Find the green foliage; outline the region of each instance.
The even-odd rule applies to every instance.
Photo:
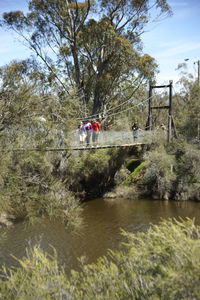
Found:
[[[121,169],[118,176],[118,178],[120,174],[120,180],[121,178],[120,182],[119,179],[116,183],[127,187],[127,188],[132,186],[136,188],[136,186],[135,184],[143,183],[143,178],[145,171],[146,170],[148,166],[148,162],[146,161],[142,162],[137,160],[131,160],[127,162],[126,161],[125,166],[128,169],[121,168]],[[131,168],[132,172],[129,171]],[[126,173],[125,171],[126,169]],[[123,175],[124,173],[124,177]]]
[[[199,249],[200,243],[200,227],[194,224],[194,220],[187,219],[178,221],[179,220],[164,220],[158,225],[152,225],[147,232],[133,233],[122,232],[126,240],[121,246],[120,251],[109,251],[109,256],[99,258],[96,264],[83,265],[80,272],[71,271],[71,275],[67,277],[62,269],[58,266],[56,255],[50,256],[44,253],[37,247],[28,252],[27,257],[22,258],[19,262],[21,266],[13,270],[2,268],[3,280],[0,289],[0,297],[6,300],[19,299],[86,299],[135,299],[152,300],[157,299],[178,300],[199,299],[200,292],[199,281],[200,255]]]
[[[68,179],[67,184],[70,189],[71,190],[80,194],[85,193],[89,197],[96,197],[103,194],[109,188],[114,185],[114,176],[116,172],[122,164],[124,159],[125,152],[118,150],[103,149],[98,151],[94,150],[81,152],[78,156],[71,156],[68,161],[66,168],[65,173]]]
[[[122,185],[126,184],[126,182],[128,179],[130,175],[130,171],[126,168],[123,165],[120,170],[116,172],[114,179],[115,179],[115,183],[117,187],[121,187]]]
[[[125,167],[131,172],[133,172],[135,168],[139,166],[141,162],[142,161],[132,158],[134,159],[127,159],[125,162]]]
[[[182,178],[184,177],[188,183],[196,183],[200,182],[200,171],[199,167],[200,163],[200,155],[199,148],[198,150],[195,146],[187,145],[184,150],[184,151],[183,155],[179,158],[178,165],[178,173]]]
[[[1,24],[16,32],[25,39],[27,44],[44,64],[43,70],[45,86],[49,83],[51,89],[56,87],[61,90],[70,93],[71,89],[75,86],[78,92],[80,103],[83,98],[88,108],[92,108],[93,113],[99,113],[105,104],[110,105],[110,96],[121,99],[120,93],[128,91],[127,99],[131,98],[136,88],[143,82],[153,78],[157,66],[154,59],[147,54],[143,55],[140,37],[149,21],[164,14],[169,16],[171,12],[170,6],[167,4],[167,0],[157,1],[152,5],[149,0],[142,1],[124,1],[119,5],[117,1],[99,1],[95,2],[90,0],[83,2],[77,1],[67,2],[63,0],[29,0],[29,10],[27,14],[19,11],[4,13]],[[128,89],[124,89],[124,83],[128,85]],[[155,5],[156,9],[151,13]]]
[[[200,201],[200,176],[199,169],[200,155],[199,150],[196,146],[187,144],[185,144],[180,151],[180,148],[176,153],[177,160],[176,169],[177,178],[176,183],[176,188],[175,199],[178,200],[190,200],[188,199]]]
[[[150,150],[158,149],[160,147],[166,147],[167,145],[167,132],[166,132],[159,128],[160,129],[156,129],[151,132],[144,137],[144,143],[149,144]]]
[[[136,182],[141,181],[143,180],[143,176],[144,172],[146,169],[148,165],[148,162],[144,161],[145,162],[141,162],[134,170],[131,174],[130,177],[131,181],[133,182],[138,181]]]
[[[27,253],[27,258],[24,258],[18,261],[20,262],[22,268],[20,268],[16,271],[11,270],[11,272],[3,268],[3,272],[5,272],[5,278],[9,276],[10,283],[3,281],[0,290],[0,296],[3,296],[4,299],[34,299],[38,298],[43,299],[58,299],[62,293],[58,292],[59,290],[62,291],[62,287],[64,288],[66,281],[63,270],[59,268],[57,262],[56,257],[56,253],[51,257],[40,250],[39,247],[36,247]]]
[[[69,170],[73,177],[77,178],[77,176],[81,176],[88,177],[95,171],[101,173],[102,173],[110,158],[110,156],[107,150],[103,150],[97,151],[93,150],[95,151],[90,151],[90,153],[85,152],[76,158],[69,159]]]
[[[80,215],[81,209],[78,202],[67,189],[65,185],[59,177],[55,176],[55,167],[53,164],[55,157],[46,153],[38,152],[33,152],[30,154],[25,152],[23,153],[15,153],[1,154],[1,158],[4,163],[0,166],[1,175],[0,178],[1,193],[0,198],[0,211],[13,216],[17,219],[21,219],[26,218],[30,220],[34,220],[37,217],[45,216],[61,218],[66,225],[72,226],[81,222]]]
[[[200,107],[199,99],[200,93],[199,81],[195,78],[193,74],[188,73],[187,64],[177,66],[179,70],[181,70],[179,83],[180,85],[180,92],[175,95],[174,100],[174,115],[176,122],[177,128],[181,137],[185,138],[189,141],[193,140],[199,140],[200,137],[199,134]]]
[[[1,100],[0,105],[1,114],[0,117],[0,138],[14,141],[23,139],[34,146],[33,140],[38,139],[46,144],[52,144],[52,136],[58,135],[59,130],[63,130],[66,135],[70,128],[70,127],[74,125],[73,117],[75,112],[79,112],[78,104],[76,100],[76,93],[71,90],[71,95],[58,95],[58,91],[56,93],[45,91],[43,82],[36,77],[31,79],[29,78],[34,75],[34,70],[30,70],[23,60],[21,63],[13,63],[1,69],[0,77],[2,82],[0,93]],[[21,64],[27,68],[24,72],[18,73],[14,69],[21,66]]]
[[[47,94],[43,96],[29,84],[23,84],[23,76],[27,71],[24,65],[24,64],[6,66],[2,72],[3,87],[2,85],[1,95],[0,136],[1,147],[0,155],[1,159],[0,172],[0,186],[1,190],[0,201],[0,211],[12,216],[16,219],[22,219],[26,218],[31,221],[38,217],[45,216],[61,218],[65,224],[70,226],[79,225],[81,221],[80,215],[81,211],[79,203],[68,190],[60,172],[59,167],[67,153],[45,151],[47,147],[58,148],[61,146],[67,146],[66,138],[73,125],[73,120],[71,116],[76,105],[72,104],[73,100],[65,96],[59,98],[54,95]],[[8,75],[14,73],[18,77],[18,85],[16,90],[15,81],[8,81]],[[19,70],[19,74],[17,75],[17,70]]]
[[[154,148],[146,154],[146,159],[148,163],[143,179],[143,182],[150,194],[151,195],[156,198],[162,199],[191,200],[200,200],[200,175],[199,171],[200,155],[199,150],[196,145],[188,144],[185,142],[178,141],[167,146],[168,147],[159,146],[158,148]]]
[[[170,194],[172,188],[173,182],[175,175],[173,171],[174,159],[173,155],[168,154],[164,148],[160,146],[159,148],[148,153],[147,162],[148,160],[149,166],[148,168],[147,168],[143,178],[144,183],[150,191],[160,199],[163,199],[164,197],[168,197],[167,194]]]

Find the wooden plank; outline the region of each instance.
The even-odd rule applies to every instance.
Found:
[[[74,151],[81,150],[79,151],[88,150],[106,149],[109,148],[117,148],[130,147],[134,146],[145,145],[145,143],[141,143],[137,142],[139,143],[126,144],[118,145],[103,145],[87,147],[88,146],[81,147],[77,147],[59,148],[43,148],[45,149],[37,148],[22,148],[4,149],[0,149],[0,152],[25,152],[25,151],[29,152],[33,151],[48,152],[70,151]]]
[[[151,109],[169,109],[169,106],[152,106]]]
[[[151,88],[165,88],[170,87],[170,83],[169,85],[165,85],[155,86],[151,86]]]

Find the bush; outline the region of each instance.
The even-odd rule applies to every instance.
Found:
[[[56,168],[53,163],[57,155],[40,152],[16,152],[18,153],[9,152],[7,153],[1,153],[0,180],[1,195],[0,196],[0,213],[3,212],[10,216],[12,215],[15,219],[22,219],[26,218],[32,221],[38,217],[45,216],[61,218],[66,225],[72,225],[79,224],[81,220],[80,216],[81,210],[78,200],[76,200],[68,190],[60,178],[56,176],[54,169]]]
[[[182,152],[178,151],[176,153],[177,158],[176,171],[177,177],[176,181],[175,194],[174,198],[177,200],[189,200],[187,199],[200,201],[200,171],[199,167],[200,163],[200,153],[196,146],[187,144],[182,150]]]
[[[68,164],[66,166],[66,170],[65,174],[68,179],[67,183],[71,191],[77,192],[79,196],[83,192],[85,197],[90,198],[99,196],[106,192],[108,189],[114,186],[114,176],[117,170],[119,170],[124,160],[126,154],[126,150],[110,149],[103,149],[96,151],[94,148],[93,150],[81,152],[77,156],[73,156],[68,160]]]
[[[185,150],[178,160],[177,174],[181,177],[185,179],[185,180],[188,184],[193,183],[198,183],[200,180],[200,167],[199,169],[200,161],[200,153],[199,149],[196,149],[196,147],[191,145],[187,145],[184,150]]]
[[[146,156],[147,161],[149,164],[148,168],[147,168],[143,178],[143,182],[147,187],[147,188],[152,195],[157,197],[158,199],[169,198],[173,188],[172,186],[175,175],[173,171],[174,161],[174,157],[166,152],[166,151],[163,147],[159,147],[159,148],[151,152],[149,152],[147,158]]]
[[[122,166],[120,170],[116,172],[116,173],[114,177],[115,183],[117,186],[122,185],[126,182],[126,179],[127,181],[130,175],[130,171],[128,169],[123,166]]]
[[[19,219],[27,218],[29,221],[41,216],[60,217],[67,224],[78,224],[80,221],[80,210],[79,204],[66,187],[59,169],[60,163],[63,158],[61,152],[42,152],[48,147],[56,148],[68,144],[65,138],[70,131],[75,122],[72,117],[77,109],[78,101],[75,101],[75,96],[63,96],[57,97],[49,92],[45,94],[40,90],[32,87],[29,80],[24,80],[16,75],[14,70],[22,65],[14,63],[2,69],[1,76],[4,83],[1,90],[0,117],[0,138],[1,148],[0,157],[1,161],[0,168],[0,215],[8,216],[13,215],[14,218]],[[41,151],[29,151],[36,148]],[[19,148],[23,151],[14,151]],[[16,80],[13,80],[13,75]]]

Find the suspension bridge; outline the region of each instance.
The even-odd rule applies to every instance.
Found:
[[[112,130],[106,131],[100,131],[99,133],[98,140],[96,143],[92,143],[92,142],[88,145],[84,144],[80,146],[78,139],[78,135],[77,131],[72,132],[70,137],[71,143],[69,149],[74,150],[90,150],[95,148],[96,149],[117,148],[122,148],[134,146],[144,145],[146,143],[145,141],[145,137],[150,133],[148,132],[140,129],[138,132],[138,137],[134,139],[132,131],[116,131]]]
[[[148,114],[146,126],[146,130],[139,129],[137,139],[134,139],[133,135],[133,131],[129,130],[115,130],[103,130],[99,132],[98,142],[94,143],[85,144],[80,144],[79,139],[79,134],[77,129],[73,131],[64,136],[63,131],[59,130],[53,134],[53,139],[55,140],[54,147],[41,147],[36,145],[35,147],[28,148],[23,144],[20,148],[4,149],[0,149],[0,151],[4,152],[15,151],[51,151],[84,150],[99,149],[127,147],[131,147],[136,146],[147,144],[148,142],[146,138],[153,130],[153,110],[164,109],[168,109],[168,124],[166,128],[165,134],[167,138],[168,142],[170,142],[172,135],[172,129],[175,129],[174,124],[172,116],[172,82],[170,82],[169,85],[158,86],[154,86],[150,85],[149,96],[148,98],[134,104],[134,103],[129,100],[125,101],[114,107],[107,110],[107,117],[114,117],[119,114],[127,112],[135,108],[148,104]],[[169,101],[162,106],[152,106],[152,99],[153,98],[152,91],[156,88],[169,88]],[[92,115],[90,116],[86,116],[83,118],[78,118],[76,122],[80,122],[80,120],[89,120],[93,119],[97,117],[97,115]],[[126,103],[130,107],[121,109]],[[42,118],[45,123],[45,118],[41,117]],[[67,139],[67,143],[63,142]],[[176,133],[174,135],[176,138]],[[99,113],[98,116],[99,119]]]
[[[100,149],[115,148],[124,148],[143,145],[146,144],[145,138],[150,132],[143,130],[139,130],[138,137],[137,139],[134,139],[132,131],[116,131],[112,130],[106,131],[100,131],[97,143],[96,141],[94,144],[91,137],[91,142],[88,146],[86,143],[80,145],[79,139],[79,135],[78,130],[73,130],[75,131],[70,132],[66,138],[64,136],[59,134],[55,136],[55,144],[58,147],[38,147],[28,148],[23,145],[19,148],[3,149],[0,150],[2,152],[9,152],[38,151],[60,152],[72,150],[74,151],[77,150],[83,151],[84,150]],[[65,140],[69,141],[68,142],[66,147]]]

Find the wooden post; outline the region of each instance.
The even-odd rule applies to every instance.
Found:
[[[148,116],[146,128],[148,130],[152,130],[152,111],[151,107],[152,103],[152,91],[153,89],[151,84],[150,82],[149,89],[149,93],[148,108]]]
[[[169,88],[169,108],[168,123],[168,142],[171,142],[172,134],[172,81],[170,81]]]
[[[199,59],[197,63],[198,65],[198,80],[199,94],[199,99],[200,97],[200,61]],[[198,121],[197,126],[197,137],[199,141],[200,135],[200,124],[199,115],[198,118],[197,123]]]
[[[148,111],[148,116],[146,129],[152,130],[152,111],[156,109],[168,109],[168,128],[167,141],[170,142],[171,142],[172,136],[172,128],[173,126],[175,132],[175,125],[172,116],[172,87],[173,81],[170,81],[168,85],[166,85],[154,86],[150,84],[149,90],[149,94]],[[168,105],[158,106],[152,106],[152,90],[155,88],[167,88],[165,87],[169,88],[169,103]],[[177,137],[176,133],[176,131],[174,136]]]

